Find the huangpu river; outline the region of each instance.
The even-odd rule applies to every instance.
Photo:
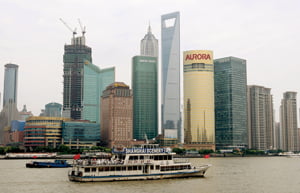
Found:
[[[201,193],[295,193],[300,193],[300,158],[272,157],[228,157],[224,158],[211,158],[207,159],[201,158],[193,158],[189,160],[195,165],[203,163],[209,163],[213,165],[207,172],[204,178],[188,178],[159,180],[137,181],[107,182],[93,182],[87,183],[69,182],[67,175],[69,168],[26,168],[25,163],[31,160],[0,160],[0,192],[3,193]]]

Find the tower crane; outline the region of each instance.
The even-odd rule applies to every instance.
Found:
[[[82,31],[82,32],[83,37],[86,32],[86,26],[82,26],[80,19],[78,17],[78,20],[80,27]]]
[[[74,39],[76,34],[77,34],[76,29],[75,27],[73,31],[72,28],[61,18],[60,17],[60,21],[72,32],[73,36]]]

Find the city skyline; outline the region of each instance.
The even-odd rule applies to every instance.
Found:
[[[18,100],[18,110],[21,111],[23,105],[27,104],[27,109],[38,115],[47,103],[56,102],[62,104],[63,80],[63,50],[64,44],[68,44],[73,34],[58,20],[61,16],[72,28],[77,26],[77,34],[81,33],[77,18],[81,19],[82,23],[87,27],[87,43],[93,50],[93,63],[102,68],[116,66],[116,81],[122,81],[131,86],[130,73],[131,58],[139,53],[139,47],[137,43],[143,35],[150,21],[153,34],[160,40],[160,16],[175,11],[179,11],[181,16],[181,43],[180,56],[184,50],[201,49],[213,50],[216,59],[231,56],[247,59],[248,85],[259,85],[271,88],[271,92],[274,97],[275,120],[279,121],[279,111],[280,101],[284,92],[289,91],[299,92],[297,77],[300,71],[295,62],[299,45],[300,19],[297,9],[300,5],[299,1],[291,1],[287,4],[282,4],[278,1],[264,2],[259,1],[243,2],[203,2],[189,1],[185,2],[175,1],[154,1],[150,2],[124,1],[117,4],[92,1],[87,1],[84,5],[79,1],[72,4],[71,9],[68,1],[51,1],[30,3],[26,2],[2,1],[0,5],[4,8],[0,18],[0,23],[3,28],[1,34],[2,38],[0,47],[1,57],[0,77],[4,76],[4,65],[8,63],[19,64]],[[3,78],[0,78],[0,87],[1,97],[3,97]],[[82,6],[90,11],[82,12]],[[105,7],[105,10],[97,11],[100,7]],[[159,70],[161,65],[159,54]],[[214,15],[209,14],[214,9]],[[94,17],[95,12],[100,15]],[[208,14],[211,17],[202,17]],[[128,10],[132,10],[129,14]]]

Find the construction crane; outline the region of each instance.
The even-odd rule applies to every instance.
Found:
[[[74,39],[76,34],[77,34],[76,29],[75,27],[73,31],[72,28],[61,18],[60,17],[60,21],[72,32],[73,36]]]
[[[80,19],[78,17],[78,21],[82,31],[82,32],[83,37],[86,32],[86,26],[82,26]]]

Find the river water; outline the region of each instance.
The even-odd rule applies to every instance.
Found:
[[[207,159],[201,158],[194,158],[189,160],[195,165],[203,163],[209,163],[213,165],[207,172],[204,178],[164,179],[166,180],[133,181],[115,182],[95,182],[87,183],[69,182],[67,175],[69,168],[26,168],[24,164],[30,160],[0,160],[0,193],[95,193],[201,193],[295,193],[300,193],[300,158],[272,157],[236,157],[230,158],[211,158]]]

